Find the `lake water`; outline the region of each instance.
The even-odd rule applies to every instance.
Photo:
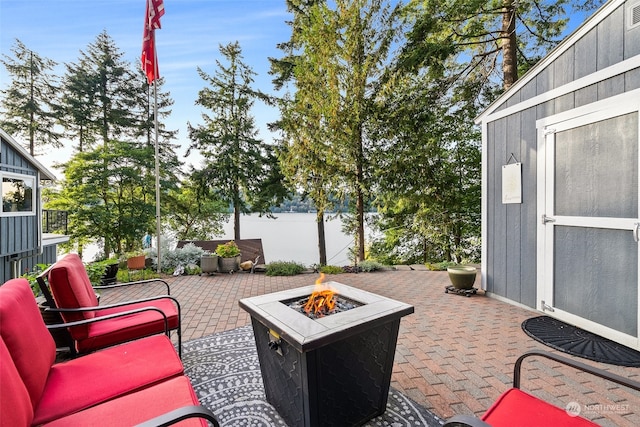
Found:
[[[255,214],[241,216],[240,234],[242,239],[250,239],[261,238],[262,242],[265,260],[260,260],[260,264],[276,261],[294,261],[307,266],[319,263],[318,239],[315,213],[278,213],[275,220]],[[354,237],[345,235],[341,230],[342,224],[341,218],[335,218],[327,221],[325,216],[325,238],[327,253],[327,264],[341,266],[350,265],[349,251],[354,245]],[[234,238],[233,223],[233,217],[223,226],[224,234],[213,239],[230,239]],[[84,248],[84,261],[93,259],[99,248],[95,245],[89,245]],[[366,243],[370,242],[371,234],[366,228]],[[155,247],[155,236],[153,242]]]
[[[316,219],[316,213],[278,213],[275,220],[255,214],[241,216],[240,233],[242,239],[261,238],[265,257],[265,263],[276,261],[294,261],[308,266],[319,263],[318,238]],[[341,230],[342,222],[338,217],[325,222],[325,238],[327,253],[327,264],[341,266],[350,264],[349,251],[354,245],[354,237],[345,235]],[[224,227],[225,234],[220,239],[232,239],[234,235],[233,230],[233,217]]]

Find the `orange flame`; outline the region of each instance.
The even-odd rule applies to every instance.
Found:
[[[329,288],[325,288],[321,286],[324,279],[324,274],[321,272],[319,277],[315,283],[316,287],[314,291],[310,296],[304,307],[305,312],[308,314],[312,312],[318,316],[323,316],[331,312],[335,306],[335,291]]]

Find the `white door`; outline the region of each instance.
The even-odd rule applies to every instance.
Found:
[[[547,314],[636,349],[640,349],[638,337],[639,313],[639,244],[640,222],[639,215],[639,103],[637,93],[635,97],[621,96],[617,102],[599,103],[589,109],[583,108],[539,121],[538,152],[539,193],[538,202],[539,223],[538,240],[538,308]]]

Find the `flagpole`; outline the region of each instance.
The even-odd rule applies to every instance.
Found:
[[[154,124],[155,146],[155,176],[156,198],[156,223],[157,245],[157,272],[161,274],[161,221],[160,198],[160,166],[158,120],[158,102],[157,87],[159,76],[157,58],[157,54],[155,44],[155,29],[160,29],[160,19],[164,14],[164,0],[146,0],[146,5],[145,18],[143,32],[143,42],[141,59],[142,67],[146,75],[148,84],[153,84],[154,92]]]
[[[156,208],[157,256],[157,272],[161,274],[161,255],[160,242],[161,238],[160,193],[159,167],[160,159],[159,155],[158,132],[158,111],[157,88],[158,80],[156,79],[153,84],[154,88],[154,105],[155,147],[155,177],[156,199]],[[157,76],[157,61],[155,60],[156,74]]]

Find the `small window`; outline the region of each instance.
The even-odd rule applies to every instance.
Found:
[[[36,201],[35,196],[36,191],[35,178],[31,176],[14,174],[2,173],[0,175],[2,179],[2,202],[0,215],[5,216],[14,216],[35,214]]]

